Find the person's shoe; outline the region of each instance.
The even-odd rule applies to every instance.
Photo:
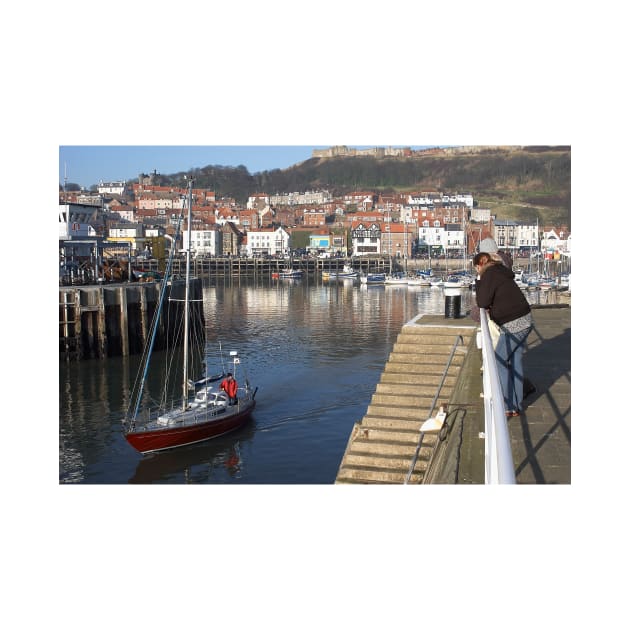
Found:
[[[513,410],[509,410],[506,412],[506,416],[509,417],[516,417],[520,416],[520,412],[518,411]]]
[[[525,379],[524,386],[523,397],[524,399],[536,392],[537,390],[536,386],[530,381],[527,379]]]

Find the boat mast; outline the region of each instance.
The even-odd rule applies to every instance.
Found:
[[[191,244],[192,205],[192,196],[193,178],[188,178],[188,204],[187,227],[186,271],[185,297],[184,334],[183,376],[183,394],[182,409],[186,410],[188,399],[188,375],[189,333],[189,303],[190,281],[190,266]]]
[[[463,255],[462,270],[467,273],[467,263],[468,265],[467,256],[467,239],[466,218],[466,206],[462,210],[463,239]]]

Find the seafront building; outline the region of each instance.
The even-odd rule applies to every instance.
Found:
[[[492,235],[500,247],[525,253],[544,249],[545,255],[554,257],[570,254],[570,234],[566,226],[546,226],[497,218],[487,209],[475,207],[473,194],[459,191],[446,192],[428,191],[400,194],[381,194],[366,189],[334,197],[326,190],[280,193],[272,195],[262,192],[251,195],[244,207],[231,198],[217,198],[214,190],[193,189],[191,250],[195,256],[285,255],[297,247],[292,236],[295,230],[311,229],[313,239],[301,237],[302,246],[311,252],[363,256],[372,254],[406,258],[421,255],[459,255],[475,252],[482,239]],[[177,234],[177,225],[185,203],[186,189],[154,185],[153,177],[140,176],[137,182],[100,182],[96,193],[60,192],[60,256],[68,257],[68,244],[74,242],[74,255],[82,239],[110,242],[127,241],[126,250],[134,255],[151,250],[169,251],[173,245],[179,251],[188,247],[185,224]],[[153,236],[148,243],[143,229],[160,229],[161,247]]]

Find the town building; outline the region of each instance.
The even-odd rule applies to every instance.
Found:
[[[107,194],[119,195],[121,196],[125,194],[126,189],[127,185],[126,181],[108,182],[104,182],[101,180],[97,186],[97,190],[100,195],[109,195]]]
[[[323,210],[317,209],[307,209],[309,210],[304,210],[302,220],[304,226],[316,227],[323,226],[326,224],[327,213]]]
[[[352,245],[352,251],[354,256],[377,255],[381,253],[381,225],[376,222],[370,224],[360,221],[352,223],[351,229]]]
[[[217,228],[221,231],[221,238],[222,250],[221,255],[226,256],[237,256],[246,253],[245,244],[246,237],[244,232],[240,231],[237,226],[237,225],[231,222],[226,222]]]
[[[504,220],[496,219],[493,223],[493,237],[500,249],[517,250],[527,250],[538,249],[539,245],[538,225],[535,223],[525,223],[512,220]]]
[[[290,234],[284,229],[280,227],[276,229],[270,228],[262,228],[257,231],[250,231],[247,235],[246,254],[250,257],[264,256],[268,255],[275,256],[288,254],[290,250]]]
[[[206,228],[208,229],[191,229],[190,234],[190,245],[191,255],[195,257],[215,256],[222,253],[222,247],[221,240],[222,232],[218,229]],[[183,250],[188,251],[188,230],[183,232]]]

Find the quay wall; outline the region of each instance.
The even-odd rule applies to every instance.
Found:
[[[159,298],[162,287],[162,282],[144,282],[85,286],[59,287],[59,354],[61,360],[77,360],[136,354],[141,353],[150,336],[154,319],[157,315]],[[155,349],[163,348],[167,342],[181,344],[181,338],[175,325],[181,318],[177,316],[182,312],[185,289],[185,281],[174,281],[166,286],[166,300],[158,321],[155,343]],[[202,284],[198,278],[191,282],[191,296],[196,302],[191,303],[191,337],[199,332],[199,326],[203,329]]]
[[[388,257],[365,257],[321,259],[317,258],[269,259],[254,259],[231,257],[206,257],[191,260],[191,273],[198,277],[244,276],[259,277],[270,277],[274,273],[289,266],[294,269],[303,271],[308,274],[320,274],[325,271],[340,271],[345,264],[350,264],[358,271],[364,273],[397,271],[403,269],[402,260]],[[173,273],[183,275],[185,274],[186,263],[185,259],[175,259],[173,263]],[[159,271],[159,264],[157,260],[148,260],[142,264],[142,268],[147,271]]]

